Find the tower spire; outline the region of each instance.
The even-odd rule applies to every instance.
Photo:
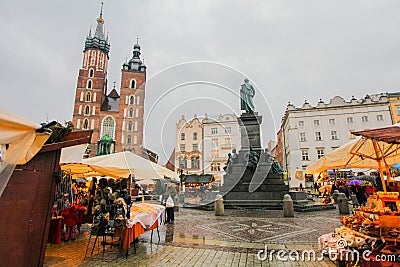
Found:
[[[104,2],[101,2],[101,8],[99,18],[96,20],[99,22],[104,23],[104,20],[102,16],[103,16],[103,8]]]
[[[88,49],[99,49],[108,54],[110,47],[109,36],[105,34],[104,27],[103,10],[104,2],[101,2],[101,6],[100,13],[99,17],[97,19],[97,23],[95,31],[93,35],[92,36],[92,32],[90,29],[89,35],[86,39],[85,46],[85,51]]]
[[[101,9],[100,14],[100,18],[102,18],[102,15],[104,2],[101,2]]]

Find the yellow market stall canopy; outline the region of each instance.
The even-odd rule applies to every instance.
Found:
[[[81,177],[100,176],[104,175],[116,178],[126,178],[131,174],[136,180],[149,179],[154,179],[168,177],[177,180],[179,179],[178,174],[166,168],[128,151],[122,152],[107,155],[99,156],[87,159],[83,159],[81,164],[77,163],[64,164],[60,167],[65,171],[74,174],[81,175]]]

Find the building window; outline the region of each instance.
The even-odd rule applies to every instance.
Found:
[[[94,66],[95,65],[96,53],[95,51],[92,51],[91,56],[91,61],[90,65]]]
[[[396,106],[397,115],[400,115],[400,106]]]
[[[211,171],[214,172],[219,172],[220,170],[220,163],[216,163],[212,162],[210,168],[211,166]]]
[[[225,143],[226,145],[230,145],[232,142],[232,138],[228,137],[225,138]]]
[[[129,110],[129,117],[131,117],[132,119],[133,115],[133,110],[131,107]]]
[[[212,143],[212,147],[214,148],[218,148],[218,138],[213,138],[211,139]]]
[[[315,136],[316,140],[315,138],[316,141],[321,141],[322,139],[321,132],[315,132]]]
[[[355,139],[356,136],[351,133],[355,130],[350,130],[349,133],[349,138],[351,139]]]
[[[180,140],[185,140],[185,133],[181,133],[181,137]]]
[[[131,137],[132,136],[128,135],[127,140],[127,144],[131,144]]]
[[[134,123],[134,131],[138,131],[138,123],[136,120]]]
[[[219,151],[217,150],[212,150],[212,157],[215,158],[219,157]]]
[[[180,151],[185,151],[185,144],[180,144]]]
[[[87,54],[86,52],[84,55],[83,63],[83,67],[87,67],[87,57],[88,59]]]
[[[226,127],[225,130],[226,133],[230,134],[231,132],[231,127]]]
[[[314,126],[319,126],[320,124],[319,125],[319,120],[314,120]]]
[[[107,135],[112,139],[114,139],[115,125],[115,120],[110,116],[108,116],[103,119],[102,128],[102,136]]]
[[[331,139],[333,140],[337,140],[338,139],[337,134],[337,132],[335,131],[331,131]]]
[[[88,119],[84,119],[83,124],[83,129],[88,129],[88,123],[89,125]]]
[[[139,116],[139,109],[136,109],[136,112],[135,117],[138,118]]]
[[[94,71],[95,70],[91,69],[89,71],[89,77],[92,78],[94,77]]]
[[[307,149],[303,149],[301,150],[302,156],[302,160],[305,161],[309,161],[309,154]]]
[[[84,114],[86,115],[90,115],[90,107],[89,106],[85,106],[85,109]]]
[[[306,134],[304,133],[300,133],[300,140],[301,142],[305,142],[306,140]]]
[[[93,81],[89,80],[87,82],[87,89],[91,89],[92,87],[92,82]]]
[[[78,114],[81,115],[82,113],[82,105],[80,105],[78,110]],[[78,128],[79,128],[79,127],[78,126]]]
[[[383,115],[377,115],[377,121],[383,121]]]
[[[135,96],[130,96],[129,103],[131,105],[135,105]]]
[[[137,143],[137,137],[138,136],[134,135],[133,142],[136,146]]]
[[[186,168],[187,168],[187,161],[184,157],[180,157],[179,160],[179,168],[183,169]]]
[[[366,116],[362,116],[362,122],[368,122],[368,117]]]
[[[199,149],[198,144],[193,144],[193,148],[192,151],[199,151]]]
[[[130,88],[135,89],[136,87],[136,82],[133,78],[130,83]]]
[[[86,102],[90,102],[91,100],[91,93],[89,92],[87,92],[86,97]]]
[[[299,121],[298,123],[299,127],[303,127],[304,125],[304,121]]]
[[[353,118],[352,117],[348,117],[347,119],[347,123],[350,124],[354,123],[353,122]]]
[[[192,159],[191,157],[191,168],[194,169],[198,169],[200,164],[200,162],[199,158],[197,158],[193,157]]]
[[[218,129],[216,128],[211,128],[211,134],[217,134],[218,133]]]
[[[136,105],[140,105],[140,96],[137,96],[137,100],[136,103],[137,101]]]
[[[193,135],[193,140],[197,140],[198,136],[197,132],[194,132]]]
[[[128,122],[128,131],[132,131],[132,122]]]
[[[100,69],[103,69],[104,65],[104,54],[102,53],[100,53],[100,64],[99,65]]]
[[[317,155],[318,159],[319,159],[324,156],[324,149],[322,148],[317,148]]]
[[[335,125],[335,119],[329,119],[329,124],[333,125],[334,123]]]

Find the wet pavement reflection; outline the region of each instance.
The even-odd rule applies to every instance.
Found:
[[[276,266],[277,262],[261,262],[257,257],[257,252],[267,244],[270,249],[317,249],[317,238],[322,234],[330,232],[340,225],[338,210],[334,210],[306,213],[296,213],[295,218],[283,218],[282,211],[255,210],[226,210],[225,216],[215,216],[213,211],[180,208],[175,214],[175,222],[159,226],[160,234],[160,241],[155,230],[151,241],[151,232],[147,232],[140,237],[136,245],[137,253],[134,254],[133,245],[129,251],[128,259],[114,247],[107,246],[104,255],[101,247],[95,248],[93,256],[89,256],[85,259],[85,251],[89,237],[88,232],[82,232],[76,241],[63,242],[58,245],[48,244],[46,249],[45,266]],[[282,266],[313,266],[295,262],[278,263]],[[335,266],[328,260],[324,260],[324,266]],[[314,266],[322,266],[319,262],[313,262]],[[89,231],[87,225],[83,230]]]

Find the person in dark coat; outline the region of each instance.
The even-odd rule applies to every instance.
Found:
[[[166,207],[166,212],[167,216],[166,221],[167,223],[171,223],[174,222],[174,207],[175,205],[174,200],[177,194],[177,192],[175,186],[171,184],[173,183],[168,183],[166,191],[163,197],[163,203],[165,203]],[[170,196],[171,201],[168,201],[168,199]]]

